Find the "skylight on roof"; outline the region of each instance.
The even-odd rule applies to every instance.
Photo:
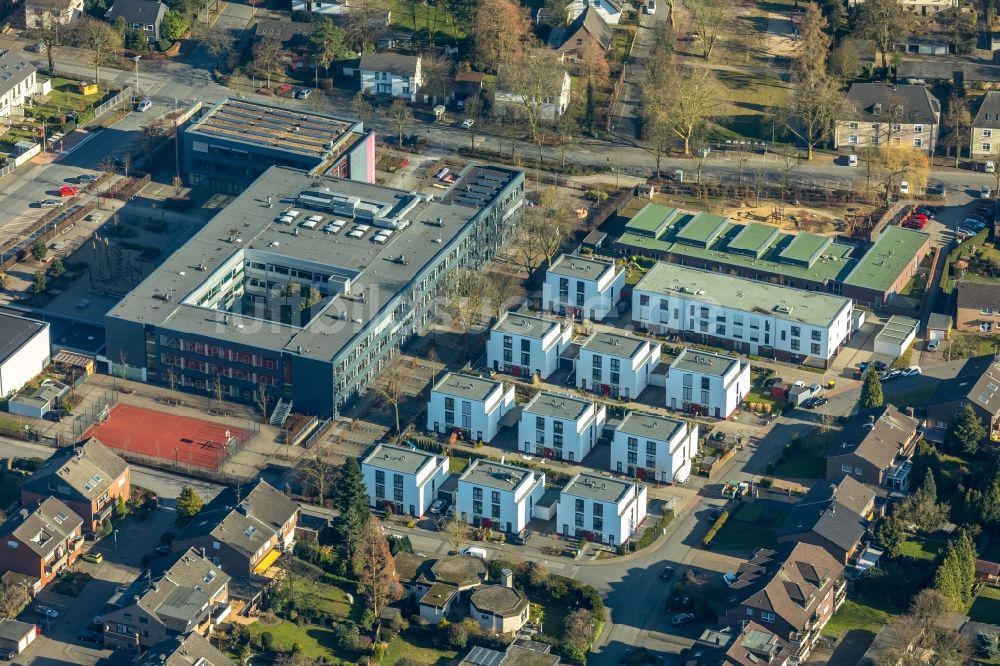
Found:
[[[59,512],[54,516],[54,520],[57,524],[61,525],[68,517],[65,512]]]
[[[256,532],[256,527],[254,526],[249,526],[244,532],[244,536],[249,538],[253,536]]]

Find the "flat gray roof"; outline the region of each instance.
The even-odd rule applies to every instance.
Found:
[[[681,420],[642,412],[629,412],[618,426],[617,431],[645,438],[663,441],[669,441],[677,431],[687,427],[687,423]]]
[[[406,448],[380,443],[362,460],[362,463],[376,467],[409,474],[416,474],[427,462],[436,458],[434,454],[419,450],[413,450]]]
[[[893,315],[887,322],[876,336],[875,341],[893,341],[900,342],[908,337],[912,334],[915,335],[919,327],[919,321],[914,319],[899,315]]]
[[[586,258],[577,255],[563,254],[547,269],[549,273],[565,276],[596,281],[609,269],[614,270],[615,266],[613,262],[604,261]]]
[[[671,364],[671,370],[677,370],[687,372],[693,372],[701,374],[721,377],[728,373],[733,366],[741,362],[739,358],[690,348],[685,348]]]
[[[563,494],[610,503],[617,503],[635,484],[617,479],[590,473],[577,473],[567,484],[563,489]]]
[[[499,320],[494,325],[492,330],[502,333],[530,338],[541,339],[553,329],[561,325],[558,321],[548,318],[511,312],[505,312]]]
[[[752,281],[728,275],[658,261],[633,289],[680,297],[697,302],[716,305],[746,312],[763,314],[790,321],[826,328],[851,301],[845,297]]]
[[[522,416],[527,413],[573,421],[578,420],[593,403],[567,394],[552,392],[539,392],[522,408]]]
[[[433,387],[433,391],[452,396],[469,399],[483,401],[498,387],[503,386],[502,381],[453,373],[448,373]]]
[[[38,321],[26,318],[0,313],[0,363],[4,362],[18,351],[31,339],[36,335],[45,331],[49,327],[48,323]]]
[[[355,338],[366,336],[371,324],[427,265],[442,261],[451,250],[451,243],[503,189],[517,178],[518,172],[497,167],[467,167],[445,195],[448,201],[372,184],[332,178],[317,179],[300,170],[277,166],[270,168],[116,305],[107,315],[108,319],[121,319],[165,328],[187,334],[218,338],[258,348],[293,353],[318,361],[330,362]],[[338,293],[327,299],[304,327],[205,308],[187,300],[221,278],[230,266],[242,268],[243,261],[258,256],[284,265],[305,263],[334,280],[350,280],[350,293]],[[312,203],[336,196],[356,204],[356,211],[379,209],[398,220],[401,215],[411,222],[405,229],[394,231],[383,245],[372,241],[379,227],[364,232],[361,238],[346,237],[353,224],[374,224]],[[300,212],[293,222],[297,225],[314,214],[323,218],[313,230],[281,223],[279,217],[289,209]],[[323,226],[335,220],[347,220],[340,233],[324,233]],[[305,200],[299,198],[305,192],[313,193]]]
[[[595,353],[631,359],[636,356],[648,340],[641,338],[605,332],[595,332],[582,345],[582,349]]]
[[[363,134],[363,126],[359,121],[310,112],[299,108],[282,108],[244,99],[226,99],[213,107],[183,131],[193,134],[224,139],[318,158],[339,153],[342,146]]]
[[[512,491],[526,479],[535,473],[530,469],[481,459],[477,459],[464,471],[458,481],[504,490]]]

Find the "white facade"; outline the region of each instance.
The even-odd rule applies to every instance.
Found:
[[[563,115],[569,107],[572,87],[571,78],[567,71],[562,70],[562,75],[552,87],[552,93],[539,100],[533,95],[529,96],[512,90],[498,88],[495,92],[493,111],[495,115],[505,115],[511,113],[515,116],[524,116],[526,110],[533,111],[541,121],[554,121]]]
[[[698,455],[698,424],[681,420],[638,412],[630,412],[615,429],[611,444],[610,470],[641,479],[663,483],[683,483],[689,478],[691,471],[691,459]]]
[[[356,68],[360,78],[360,90],[371,94],[386,95],[412,102],[417,101],[419,92],[423,84],[422,65],[420,56],[409,56],[385,52],[381,53],[364,53]],[[347,75],[353,75],[355,68],[346,66],[343,71]]]
[[[606,421],[606,407],[580,398],[553,392],[540,392],[534,396],[522,410],[518,431],[518,448],[522,452],[570,462],[581,462],[600,438]]]
[[[26,101],[34,95],[37,77],[36,69],[32,64],[9,52],[0,54],[0,66],[11,78],[0,81],[0,117],[10,117],[14,107],[23,107]]]
[[[576,363],[576,387],[616,398],[635,399],[649,384],[650,376],[660,362],[661,345],[652,343],[642,338],[602,332],[591,334],[581,347]]]
[[[84,0],[69,0],[65,5],[59,6],[54,3],[35,0],[28,0],[24,5],[26,28],[42,28],[48,25],[69,25],[81,17],[84,12]]]
[[[612,313],[625,285],[625,271],[614,264],[615,263],[563,254],[548,268],[542,290],[543,310],[580,319],[602,320]]]
[[[496,371],[526,377],[536,374],[542,379],[548,378],[558,367],[560,355],[570,343],[572,336],[572,326],[567,322],[541,317],[506,312],[492,328],[487,345],[487,357],[489,366]]]
[[[666,406],[673,410],[680,410],[720,418],[728,418],[739,406],[750,390],[750,364],[738,358],[687,348],[671,364],[666,387]]]
[[[50,324],[6,315],[0,315],[0,338],[0,355],[7,353],[6,357],[0,356],[0,397],[8,397],[17,392],[48,365],[50,358]],[[5,349],[3,345],[8,345],[20,340],[24,340],[15,348]]]
[[[610,26],[618,25],[621,17],[621,8],[616,4],[607,0],[572,0],[566,7],[567,16],[566,25],[572,24],[589,5],[590,10],[595,12]]]
[[[634,320],[655,333],[684,332],[687,338],[711,344],[728,344],[745,353],[759,355],[770,349],[779,360],[802,362],[807,356],[828,362],[849,338],[852,331],[853,302],[849,298],[770,284],[754,282],[732,276],[662,262],[658,262],[635,286],[632,296],[632,315]]]
[[[349,9],[349,4],[347,1],[339,2],[331,0],[292,0],[292,12],[306,12],[323,17],[329,17],[342,16],[348,13]]]
[[[488,442],[498,433],[500,419],[514,406],[514,386],[506,386],[503,382],[477,377],[448,373],[432,389],[428,406],[427,429],[442,434],[448,434],[457,430],[467,439]]]
[[[624,543],[631,539],[647,516],[647,485],[609,478],[595,474],[582,473],[577,475],[561,490],[557,516],[557,530],[564,536],[577,539],[581,538],[616,546]]]
[[[477,526],[487,526],[509,533],[519,533],[525,528],[532,515],[534,506],[544,495],[545,474],[525,468],[477,459],[460,476],[457,484],[456,519]]]
[[[382,444],[378,444],[362,461],[361,468],[371,507],[379,507],[391,503],[397,515],[403,513],[417,517],[423,516],[436,497],[438,490],[449,474],[449,459],[445,456],[437,456],[426,452]]]

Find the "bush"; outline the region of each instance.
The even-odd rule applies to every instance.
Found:
[[[773,485],[773,479],[764,477],[757,482],[757,485],[763,488],[771,488]]]
[[[336,645],[343,650],[348,651],[353,651],[358,649],[358,642],[360,637],[360,633],[358,627],[352,623],[335,623],[332,628],[333,638]]]
[[[260,639],[261,647],[264,652],[271,652],[273,648],[274,639],[272,633],[268,631],[260,633]]]
[[[157,47],[161,52],[169,50],[173,45],[173,41],[166,39],[162,39],[157,42]]]

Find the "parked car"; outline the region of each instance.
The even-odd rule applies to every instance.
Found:
[[[816,395],[812,397],[808,398],[801,403],[800,402],[800,406],[806,409],[814,409],[818,404],[819,399]]]
[[[878,372],[882,372],[886,370],[888,366],[885,362],[877,360],[871,363],[872,367]]]
[[[97,182],[98,178],[97,176],[90,174],[84,174],[77,177],[77,182],[81,184],[91,184]]]
[[[962,238],[966,238],[975,236],[977,232],[970,229],[963,227],[961,227],[957,230],[956,235]]]
[[[983,171],[987,173],[996,173],[996,165],[994,161],[986,161],[983,165]]]
[[[42,605],[38,605],[34,607],[35,613],[50,618],[55,618],[59,616],[58,611],[49,607]]]
[[[847,164],[851,167],[856,167],[858,164],[858,156],[855,154],[849,154]]]
[[[909,366],[911,367],[901,370],[901,376],[906,377],[914,376],[922,374],[922,369],[918,366]]]
[[[885,382],[890,381],[899,378],[902,374],[902,370],[888,370],[890,371],[883,372],[880,376],[880,381]]]
[[[152,100],[148,99],[144,99],[137,104],[136,109],[137,112],[144,112],[148,110],[152,105]]]
[[[85,554],[82,559],[86,561],[91,563],[98,564],[102,563],[104,559],[102,553],[98,552],[90,552]]]
[[[532,535],[532,532],[529,530],[524,530],[517,534],[512,535],[509,539],[510,543],[517,545],[525,545]]]
[[[455,507],[456,506],[452,505],[451,506],[450,505],[445,513],[446,517],[450,517],[448,518],[454,517],[455,513]]]
[[[77,635],[77,640],[84,642],[99,644],[103,643],[103,637],[100,633],[90,630],[81,630]]]
[[[675,626],[681,626],[686,625],[694,621],[695,615],[692,613],[685,612],[674,615],[671,620],[671,624]]]
[[[170,546],[166,545],[161,545],[156,548],[154,552],[157,557],[164,557],[171,554],[172,550]]]
[[[910,191],[908,181],[904,180],[899,183],[899,194],[902,196],[908,196]]]
[[[7,661],[12,660],[15,655],[14,651],[10,649],[0,649],[0,660]]]
[[[46,44],[42,42],[38,42],[28,47],[28,50],[35,53],[44,53],[48,50]]]
[[[656,10],[656,0],[649,0],[647,6],[648,14],[654,14]]]
[[[438,500],[433,501],[429,508],[429,512],[432,514],[439,514],[444,506],[444,501],[440,499],[436,499]]]
[[[675,571],[674,567],[667,566],[661,571],[660,578],[662,580],[669,580],[673,575]]]
[[[829,399],[825,396],[817,396],[815,400],[813,408],[821,407],[829,402]]]
[[[468,118],[462,121],[461,126],[461,127],[465,129],[469,129],[473,127],[475,122],[474,119]]]
[[[926,346],[926,350],[930,352],[934,352],[938,350],[940,343],[940,341],[936,339],[929,341]]]
[[[295,98],[302,100],[308,99],[312,92],[312,89],[307,88],[303,88],[297,90],[295,94]]]
[[[931,219],[935,219],[937,211],[932,208],[928,207],[920,207],[916,209],[915,213],[923,215]]]
[[[985,185],[980,187],[980,197],[983,199],[989,199],[992,193],[991,188]]]
[[[52,208],[61,206],[61,204],[58,200],[50,199],[39,201],[38,206],[42,208]]]
[[[471,546],[461,550],[462,554],[469,556],[476,557],[483,559],[488,559],[488,554],[486,550],[482,548],[478,547]]]
[[[59,197],[66,197],[75,196],[79,194],[80,188],[76,186],[66,185],[60,187],[59,192]]]

